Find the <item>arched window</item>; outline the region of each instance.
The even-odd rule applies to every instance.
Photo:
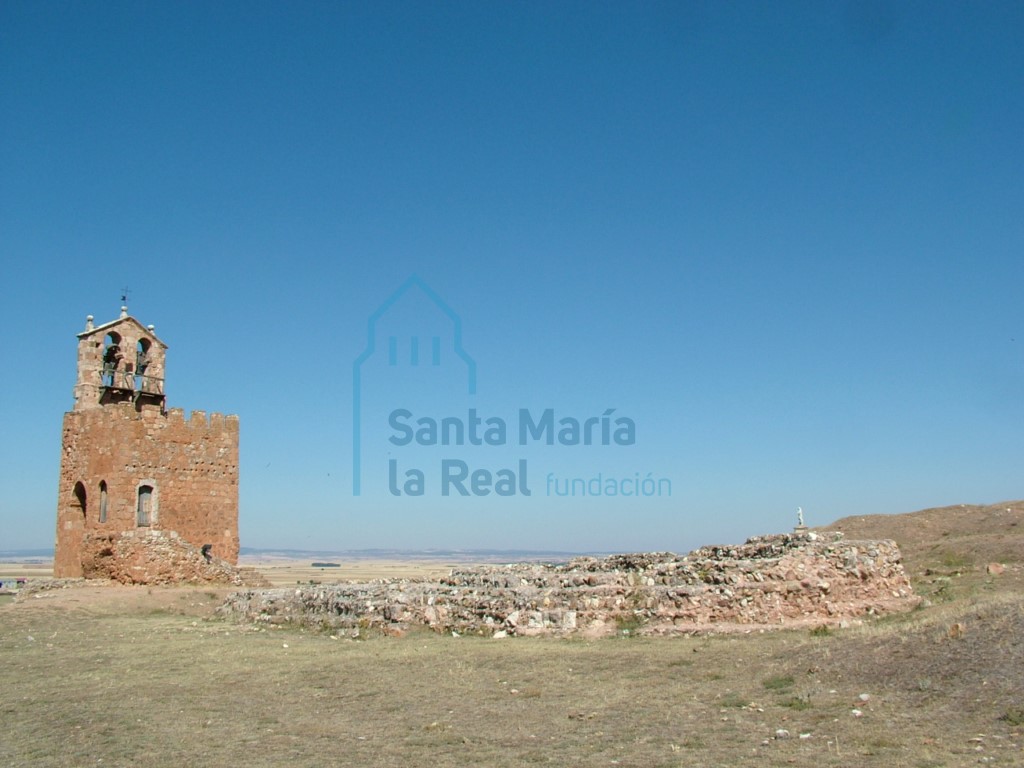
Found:
[[[84,519],[87,508],[86,488],[82,482],[77,482],[73,489],[74,499],[71,506],[79,508]]]
[[[123,352],[121,348],[121,336],[117,333],[111,330],[106,336],[104,343],[103,363],[102,372],[102,385],[112,387],[117,386],[117,373],[120,368],[123,356]]]
[[[149,485],[141,485],[138,489],[137,514],[137,526],[151,526],[153,515],[153,487]]]
[[[140,339],[136,346],[135,381],[135,389],[138,391],[149,391],[152,389],[148,384],[148,378],[146,373],[150,363],[150,351],[151,343],[149,339]]]
[[[108,500],[107,485],[105,481],[101,481],[99,485],[100,498],[99,519],[99,523],[105,523],[107,520],[108,506]]]

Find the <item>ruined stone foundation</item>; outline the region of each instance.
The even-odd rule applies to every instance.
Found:
[[[827,539],[812,533],[758,536],[737,547],[703,547],[682,558],[671,553],[617,555],[601,559],[583,556],[561,565],[519,564],[458,569],[439,581],[393,580],[240,592],[230,596],[221,613],[251,621],[345,630],[373,628],[396,634],[416,624],[444,632],[492,635],[607,635],[624,631],[640,634],[668,634],[834,624],[863,615],[906,610],[918,603],[902,566],[900,552],[894,541],[842,541],[841,534],[829,534]]]
[[[82,565],[84,577],[88,579],[107,579],[126,584],[220,584],[240,586],[268,586],[266,580],[253,569],[239,568],[220,558],[203,556],[201,549],[181,538],[175,531],[132,530],[121,533],[90,533],[85,535],[82,547]]]

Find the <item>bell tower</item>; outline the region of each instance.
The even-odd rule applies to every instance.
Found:
[[[78,334],[78,361],[77,380],[74,391],[74,410],[85,410],[122,402],[130,402],[139,410],[155,407],[163,412],[165,406],[164,379],[166,345],[154,334],[154,325],[144,326],[127,313],[127,307],[122,306],[120,318],[94,327],[92,314],[87,317],[85,330]]]
[[[194,410],[188,418],[182,409],[165,407],[165,361],[167,345],[156,336],[153,325],[144,326],[122,306],[119,318],[97,326],[89,315],[84,330],[77,334],[77,368],[73,407],[64,414],[58,500],[54,576],[62,577],[90,576],[122,541],[130,543],[166,536],[220,560],[234,566],[238,557],[238,416]],[[135,584],[151,577],[130,563],[122,564]]]

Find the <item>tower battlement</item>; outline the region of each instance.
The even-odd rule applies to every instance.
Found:
[[[239,417],[233,414],[224,414],[217,412],[208,413],[200,410],[192,410],[187,417],[183,408],[169,408],[165,414],[168,424],[183,424],[192,429],[204,429],[215,431],[225,429],[238,431]]]

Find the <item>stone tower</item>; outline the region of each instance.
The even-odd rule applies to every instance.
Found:
[[[107,540],[133,530],[175,532],[179,538],[198,547],[210,544],[209,553],[234,565],[238,556],[238,452],[239,418],[193,410],[187,419],[181,409],[166,409],[164,388],[166,345],[155,335],[153,326],[143,326],[122,307],[119,319],[94,327],[92,315],[87,318],[85,330],[78,334],[77,376],[73,409],[64,415],[58,502],[54,573],[57,578],[83,576],[83,557],[91,535]]]

